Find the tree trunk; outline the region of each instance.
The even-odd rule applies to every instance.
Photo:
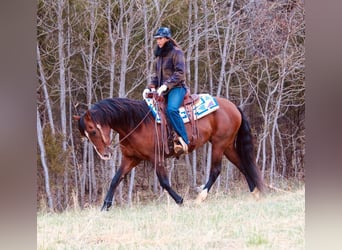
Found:
[[[67,134],[66,103],[66,76],[65,61],[66,61],[64,49],[65,42],[64,31],[64,22],[63,13],[65,4],[65,0],[58,0],[57,20],[58,32],[58,46],[59,68],[59,72],[60,94],[60,109],[61,117],[62,139],[62,146],[63,152],[66,152],[67,146]],[[69,200],[68,195],[68,169],[69,168],[65,167],[64,172],[64,197],[63,195],[64,201],[64,205],[66,205],[68,200]],[[64,162],[64,165],[67,166],[67,162]]]
[[[136,170],[137,169],[133,168],[130,174],[129,188],[128,193],[128,205],[131,206],[132,204],[132,200],[134,187],[135,175]]]
[[[191,89],[191,62],[192,46],[193,46],[192,42],[193,38],[192,33],[192,0],[190,0],[189,4],[188,17],[189,32],[188,33],[188,45],[186,55],[186,79],[190,89]]]
[[[208,147],[207,145],[207,157],[205,177],[205,182],[207,182],[209,178],[211,166],[212,162],[211,163],[212,157],[212,145],[211,143],[207,143]]]
[[[194,84],[193,91],[194,93],[198,93],[198,81],[199,63],[199,36],[198,31],[199,27],[198,12],[198,6],[197,1],[195,1],[193,2],[194,8],[194,21],[195,25],[194,34],[193,41],[194,39],[194,53],[195,51],[194,60]]]
[[[132,11],[133,11],[133,1],[131,1],[127,10],[126,9],[125,5],[126,3],[122,0],[120,0],[120,19],[119,23],[118,24],[121,40],[121,63],[120,78],[119,93],[119,97],[125,97],[126,95],[126,76],[128,60],[129,46],[130,41],[133,22],[134,19]],[[125,22],[121,21],[122,20],[126,20]],[[128,18],[129,21],[127,21]]]
[[[80,189],[81,191],[80,195],[81,201],[80,199],[81,204],[81,208],[83,208],[85,204],[85,194],[86,184],[87,170],[87,166],[88,150],[89,144],[87,140],[86,139],[83,143],[83,155],[82,164],[82,168],[79,169],[79,173],[78,175],[80,178],[80,182],[79,180],[80,185]]]
[[[108,0],[107,9],[107,14],[106,12],[107,18],[108,33],[110,44],[110,61],[109,70],[110,74],[109,85],[110,86],[109,91],[109,98],[113,98],[114,88],[115,68],[115,59],[116,53],[115,48],[117,40],[117,39],[118,38],[114,37],[114,32],[117,32],[112,29],[113,21],[111,17],[111,16],[113,9],[112,1],[110,0]]]
[[[37,108],[37,133],[38,141],[40,152],[40,156],[44,172],[45,186],[48,202],[48,206],[51,212],[54,209],[53,200],[50,189],[49,173],[47,164],[46,159],[46,155],[44,143],[43,139],[43,135],[41,123],[39,114],[38,107]]]
[[[55,129],[53,117],[50,100],[49,94],[47,88],[47,83],[43,67],[41,60],[40,52],[39,47],[37,42],[37,59],[40,76],[40,79],[41,81],[44,94],[44,97],[46,109],[48,114],[49,123],[50,129],[51,127],[51,132],[54,137],[55,134]]]
[[[230,5],[229,14],[228,12],[226,28],[224,29],[225,33],[224,41],[223,46],[220,50],[221,58],[221,67],[220,71],[218,84],[217,95],[220,96],[222,87],[225,79],[226,71],[226,65],[228,57],[229,43],[231,38],[230,37],[231,23],[231,19],[233,12],[234,0],[233,0]],[[226,89],[227,89],[226,94],[227,98],[229,95],[229,86],[227,82]],[[219,31],[217,34],[219,38],[220,39]]]
[[[213,69],[211,61],[210,53],[209,38],[209,33],[208,31],[209,27],[208,18],[209,14],[207,4],[207,0],[203,0],[204,18],[205,25],[204,30],[208,32],[205,32],[205,50],[207,61],[208,72],[209,84],[209,89],[211,96],[213,93]]]

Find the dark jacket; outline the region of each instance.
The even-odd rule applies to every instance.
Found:
[[[156,58],[153,65],[153,70],[151,80],[151,84],[148,85],[149,88],[153,87],[156,88],[160,87],[162,84],[166,84],[169,90],[175,87],[185,86],[185,60],[183,51],[179,48],[175,46],[170,39],[162,48],[157,47],[155,51]]]

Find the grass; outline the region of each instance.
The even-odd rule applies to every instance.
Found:
[[[304,249],[305,204],[304,187],[292,192],[270,194],[261,201],[255,201],[248,192],[232,196],[220,194],[210,194],[205,202],[200,205],[196,205],[189,201],[181,207],[177,205],[165,195],[164,200],[156,201],[143,205],[135,205],[129,208],[121,207],[114,207],[108,212],[100,212],[98,207],[88,208],[84,210],[70,210],[60,214],[38,213],[37,218],[37,249],[158,249],[285,249]]]

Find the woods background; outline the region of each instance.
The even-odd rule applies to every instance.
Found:
[[[304,57],[305,26],[304,19],[304,0],[283,0],[275,1],[257,0],[190,0],[186,1],[170,0],[115,0],[39,0],[37,10],[37,75],[39,79],[37,89],[37,209],[48,209],[61,211],[71,206],[83,207],[101,202],[121,158],[119,148],[115,148],[114,157],[108,162],[101,161],[89,143],[81,140],[76,124],[72,121],[72,116],[81,114],[94,103],[102,99],[115,96],[142,99],[142,92],[149,80],[155,45],[153,34],[161,26],[169,26],[173,36],[185,52],[187,71],[187,81],[192,93],[208,93],[228,98],[243,109],[250,121],[255,141],[257,163],[267,184],[288,189],[294,183],[304,182],[304,156],[305,152],[304,121],[305,106]],[[211,146],[207,144],[199,150],[177,160],[169,158],[168,167],[172,186],[181,193],[191,197],[197,187],[206,181],[210,164]],[[115,202],[125,204],[163,195],[152,166],[145,161],[146,167],[138,167],[122,182],[115,195]],[[220,191],[228,192],[239,184],[248,191],[247,185],[238,170],[224,157],[222,172],[211,192]],[[118,141],[117,135],[113,132],[113,143]]]

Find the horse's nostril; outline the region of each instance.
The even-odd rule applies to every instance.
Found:
[[[111,158],[111,154],[109,153],[105,153],[101,155],[100,156],[102,160],[109,160]]]
[[[110,158],[111,157],[111,153],[109,152],[105,153],[102,155],[107,158]]]

